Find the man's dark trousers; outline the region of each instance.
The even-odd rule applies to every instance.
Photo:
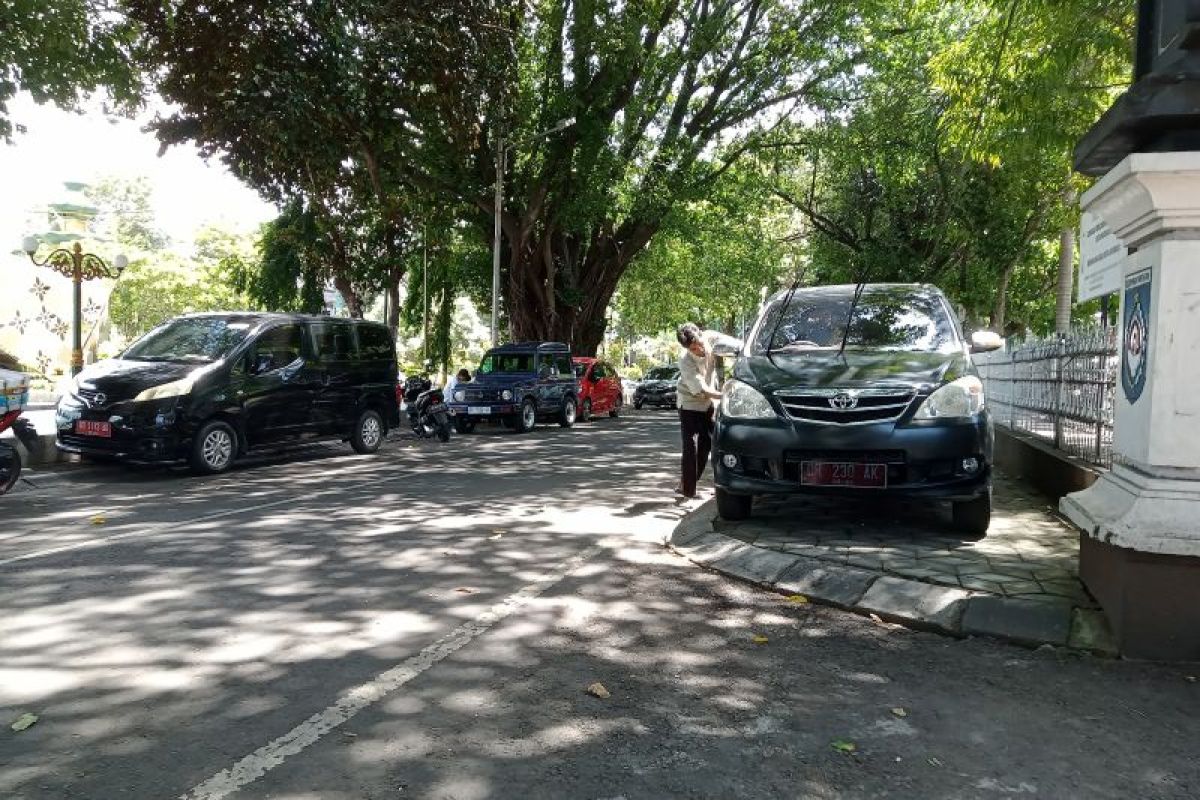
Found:
[[[711,438],[714,422],[714,408],[710,407],[707,412],[678,409],[681,423],[682,443],[681,472],[682,477],[681,486],[684,496],[691,497],[695,495],[698,480],[703,473],[711,452]]]

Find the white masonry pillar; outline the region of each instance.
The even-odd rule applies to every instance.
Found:
[[[1113,469],[1086,490],[1064,497],[1060,508],[1081,530],[1080,576],[1105,611],[1126,657],[1174,660],[1200,660],[1200,152],[1132,153],[1082,197],[1082,208],[1101,217],[1128,249],[1120,295],[1119,373],[1116,386]]]

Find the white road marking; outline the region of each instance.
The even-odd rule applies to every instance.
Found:
[[[175,530],[191,525],[242,514],[250,513],[283,505],[312,500],[328,494],[342,494],[379,483],[410,477],[411,473],[395,472],[383,477],[359,481],[352,486],[326,489],[235,509],[229,509],[188,519],[167,521],[146,525],[131,531],[104,536],[15,556],[0,560],[0,567],[19,562],[84,548],[100,546],[131,537],[152,535],[166,529]]]
[[[568,559],[544,577],[525,586],[471,621],[465,623],[413,656],[370,680],[344,692],[337,702],[307,719],[288,732],[241,759],[231,767],[214,775],[180,796],[181,800],[218,800],[252,783],[340,726],[365,709],[397,690],[489,629],[556,584],[604,549],[597,544]]]

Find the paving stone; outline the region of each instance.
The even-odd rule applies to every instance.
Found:
[[[906,568],[894,570],[901,575],[917,579],[940,578],[944,582],[947,580],[957,586],[957,576],[953,573],[947,573],[943,571],[921,567],[904,567]]]
[[[725,556],[736,550],[745,548],[752,549],[752,546],[716,532],[710,532],[694,539],[685,546],[675,548],[688,558],[695,562],[705,564],[712,560]]]
[[[1031,645],[1051,644],[1056,645],[1066,645],[1071,628],[1072,610],[1071,604],[1063,603],[1049,604],[995,596],[976,596],[967,601],[961,627],[962,633],[994,636]]]
[[[716,558],[706,563],[709,567],[755,583],[772,584],[783,572],[794,564],[800,557],[771,550],[754,547],[745,547]]]
[[[1000,583],[982,579],[977,576],[964,575],[960,575],[958,580],[961,586],[970,589],[999,595],[1003,593]]]
[[[831,564],[815,559],[801,557],[777,579],[775,588],[790,594],[799,594],[847,608],[855,606],[867,591],[869,586],[879,578],[877,574],[866,570]]]
[[[897,577],[885,576],[877,579],[870,587],[858,605],[861,609],[888,617],[957,633],[963,606],[971,594],[966,590],[929,584]]]
[[[1103,611],[1090,609],[1076,608],[1073,612],[1068,645],[1075,649],[1085,650],[1115,657],[1120,650]]]
[[[867,554],[858,554],[850,553],[846,559],[846,563],[858,567],[879,571],[883,569],[883,561],[880,557]]]
[[[979,573],[972,576],[978,579],[985,580],[998,583],[1002,583],[1011,579],[1015,576],[1013,576],[999,572],[988,572],[986,573]]]
[[[1007,581],[1000,584],[1006,595],[1012,596],[1026,594],[1041,594],[1041,587],[1036,581]]]

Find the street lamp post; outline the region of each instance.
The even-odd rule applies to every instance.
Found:
[[[503,179],[508,151],[516,146],[529,143],[535,140],[561,131],[573,125],[575,121],[572,116],[559,121],[554,127],[518,142],[506,142],[503,137],[498,137],[495,156],[496,165],[494,212],[493,265],[491,324],[491,343],[494,348],[499,344],[498,314],[499,310],[500,279],[501,219],[503,199]]]
[[[73,284],[72,352],[70,372],[73,377],[82,370],[83,363],[82,340],[82,281],[100,278],[116,279],[128,265],[128,259],[123,254],[116,257],[111,267],[97,255],[83,252],[79,243],[75,242],[71,249],[61,248],[55,249],[40,261],[36,257],[39,241],[34,237],[26,237],[23,242],[23,249],[35,265],[48,267],[71,279]]]

